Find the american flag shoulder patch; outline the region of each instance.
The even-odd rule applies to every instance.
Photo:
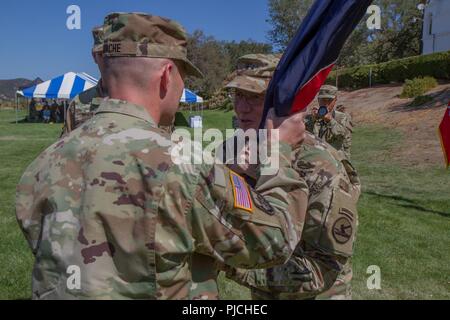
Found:
[[[253,206],[250,194],[249,188],[244,178],[232,171],[230,171],[230,178],[232,185],[233,189],[234,201],[234,207],[250,212],[253,212]]]

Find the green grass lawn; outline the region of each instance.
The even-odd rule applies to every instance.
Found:
[[[14,206],[15,188],[24,170],[32,160],[58,137],[61,131],[61,124],[31,124],[23,123],[15,124],[15,112],[1,110],[0,116],[0,202],[0,299],[23,299],[31,297],[31,278],[32,256],[30,251],[16,221]]]
[[[353,161],[361,176],[363,184],[363,192],[359,205],[360,222],[354,264],[354,277],[353,290],[355,299],[450,299],[450,172],[434,167],[417,169],[403,166],[390,161],[392,151],[398,146],[407,143],[407,138],[392,130],[387,131],[381,127],[360,127],[354,132],[353,145]],[[0,181],[0,299],[28,299],[31,295],[30,291],[32,260],[31,254],[15,220],[14,209],[15,187],[23,171],[30,162],[59,136],[61,124],[14,124],[15,116],[13,111],[1,110],[0,115],[0,152],[1,156]],[[206,111],[204,115],[204,126],[222,129],[231,127],[232,112]],[[246,299],[250,297],[247,290],[221,277],[220,281],[221,297],[228,299]],[[381,290],[368,290],[366,286],[367,277],[366,270],[371,265],[380,266],[382,275]]]

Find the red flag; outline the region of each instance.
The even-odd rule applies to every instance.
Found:
[[[448,168],[450,165],[450,103],[449,101],[448,107],[444,116],[444,118],[441,123],[439,127],[439,134],[441,139],[441,143],[444,155],[446,167]]]

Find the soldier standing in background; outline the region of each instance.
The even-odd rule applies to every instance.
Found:
[[[312,133],[316,136],[322,139],[339,151],[343,153],[344,156],[350,159],[351,153],[352,133],[353,129],[351,121],[346,114],[335,110],[335,106],[337,101],[337,94],[338,90],[336,87],[328,85],[324,85],[320,90],[318,97],[319,106],[323,108],[325,106],[328,112],[327,112],[322,115],[320,114],[321,110],[319,108],[317,118],[316,116],[313,125],[309,124],[307,128],[312,129]]]
[[[100,78],[97,85],[77,95],[71,102],[67,111],[65,124],[61,136],[63,136],[74,130],[93,116],[95,111],[100,104],[103,98],[107,96],[105,89],[102,83],[102,79]],[[94,45],[92,51],[92,56],[99,69],[100,73],[102,73],[103,67],[103,41],[104,35],[102,26],[98,27],[95,27],[92,31],[94,41]]]
[[[313,133],[316,120],[318,117],[318,107],[316,106],[312,106],[311,108],[311,112],[305,116],[305,127],[308,132]]]
[[[187,36],[180,24],[165,18],[137,13],[112,13],[105,18],[104,68],[101,73],[110,97],[103,100],[92,119],[45,150],[26,170],[17,188],[16,216],[35,257],[32,286],[34,299],[191,299],[218,298],[216,278],[208,282],[208,296],[198,295],[195,284],[205,270],[215,270],[217,262],[234,267],[257,268],[282,264],[289,258],[300,238],[305,215],[308,191],[305,181],[292,167],[289,157],[293,146],[298,145],[304,138],[303,116],[299,114],[286,118],[268,117],[268,128],[279,128],[280,146],[279,170],[274,176],[258,176],[255,188],[250,187],[243,178],[223,165],[184,163],[174,163],[178,158],[174,152],[178,147],[158,125],[166,126],[172,124],[184,86],[186,75],[201,76],[200,72],[187,58]],[[81,275],[81,287],[68,287],[68,268],[76,266]],[[203,258],[192,262],[193,254]]]
[[[356,205],[360,194],[360,184],[358,176],[350,162],[331,146],[308,132],[302,145],[292,151],[291,158],[293,166],[306,181],[309,189],[309,196],[306,220],[301,240],[290,260],[285,265],[269,269],[248,270],[225,267],[228,277],[245,286],[251,288],[253,299],[351,299],[351,289],[352,269],[351,260],[358,221],[358,217]],[[258,54],[240,57],[237,72],[227,87],[235,90],[235,106],[239,127],[244,130],[257,129],[261,119],[264,106],[264,98],[269,82],[278,63],[279,56]],[[248,181],[254,181],[250,170],[242,169]]]

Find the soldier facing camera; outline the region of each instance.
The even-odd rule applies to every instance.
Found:
[[[338,90],[336,87],[328,85],[324,85],[320,90],[318,97],[319,107],[315,113],[314,111],[312,116],[308,117],[306,126],[308,131],[312,132],[316,136],[322,139],[339,151],[349,160],[351,156],[351,150],[352,134],[353,128],[350,117],[345,113],[338,111],[335,107],[337,103],[337,94]],[[340,107],[342,111],[342,105]]]

